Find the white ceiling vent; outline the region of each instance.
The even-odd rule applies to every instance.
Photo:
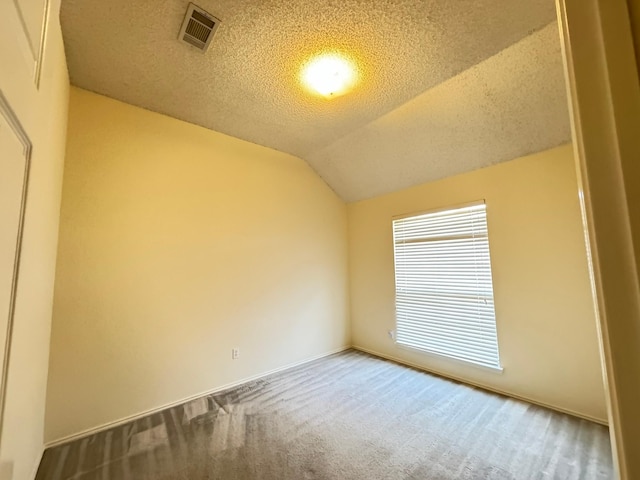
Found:
[[[220,22],[218,19],[192,3],[190,3],[187,9],[183,23],[179,35],[179,39],[196,47],[203,51],[206,51],[211,41]]]

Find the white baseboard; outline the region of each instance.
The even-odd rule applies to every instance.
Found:
[[[606,426],[608,426],[608,421],[587,415],[565,408],[553,405],[534,399],[508,392],[492,387],[447,374],[443,374],[434,370],[428,368],[405,360],[400,358],[378,352],[361,346],[353,345],[352,348],[363,352],[401,364],[405,365],[442,377],[451,379],[464,384],[468,384],[478,388],[540,406],[556,411],[593,422]]]
[[[443,377],[447,378],[482,389],[520,400],[583,419],[607,426],[607,421],[571,410],[553,405],[534,399],[504,391],[499,389],[450,375],[431,370],[426,367],[389,355],[356,345],[341,347],[325,353],[311,357],[302,361],[290,364],[227,384],[157,407],[144,411],[76,433],[45,443],[44,449],[61,445],[144,417],[175,406],[191,401],[200,397],[220,392],[269,375],[302,365],[318,359],[344,351],[351,348],[385,359]],[[37,472],[39,461],[35,468]]]
[[[325,353],[308,358],[304,360],[273,369],[259,374],[241,379],[237,381],[213,388],[209,390],[150,409],[110,422],[109,422],[45,443],[44,449],[58,446],[64,444],[107,430],[161,411],[190,401],[204,396],[209,395],[233,388],[248,382],[257,380],[266,376],[299,366],[312,361],[353,348],[350,345],[341,347]]]

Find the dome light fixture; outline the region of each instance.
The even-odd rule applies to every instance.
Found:
[[[348,92],[355,84],[357,80],[357,75],[355,66],[348,58],[342,55],[334,53],[326,53],[317,56],[308,61],[303,67],[301,73],[301,81],[307,88],[315,93],[328,98],[336,97]]]

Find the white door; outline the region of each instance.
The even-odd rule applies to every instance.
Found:
[[[27,156],[23,145],[4,116],[0,114],[0,373],[0,407],[4,397],[4,393],[8,354],[9,354],[13,307],[17,277],[23,203],[26,178]]]

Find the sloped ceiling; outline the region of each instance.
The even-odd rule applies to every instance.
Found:
[[[71,79],[73,84],[126,102],[301,157],[307,161],[345,201],[353,201],[499,162],[568,142],[570,136],[559,42],[553,0],[344,0],[338,1],[284,0],[203,0],[197,4],[223,21],[207,54],[176,40],[188,2],[181,0],[62,0],[61,18]],[[330,99],[310,95],[299,83],[300,66],[315,53],[338,50],[351,56],[358,66],[359,83],[349,94]]]

